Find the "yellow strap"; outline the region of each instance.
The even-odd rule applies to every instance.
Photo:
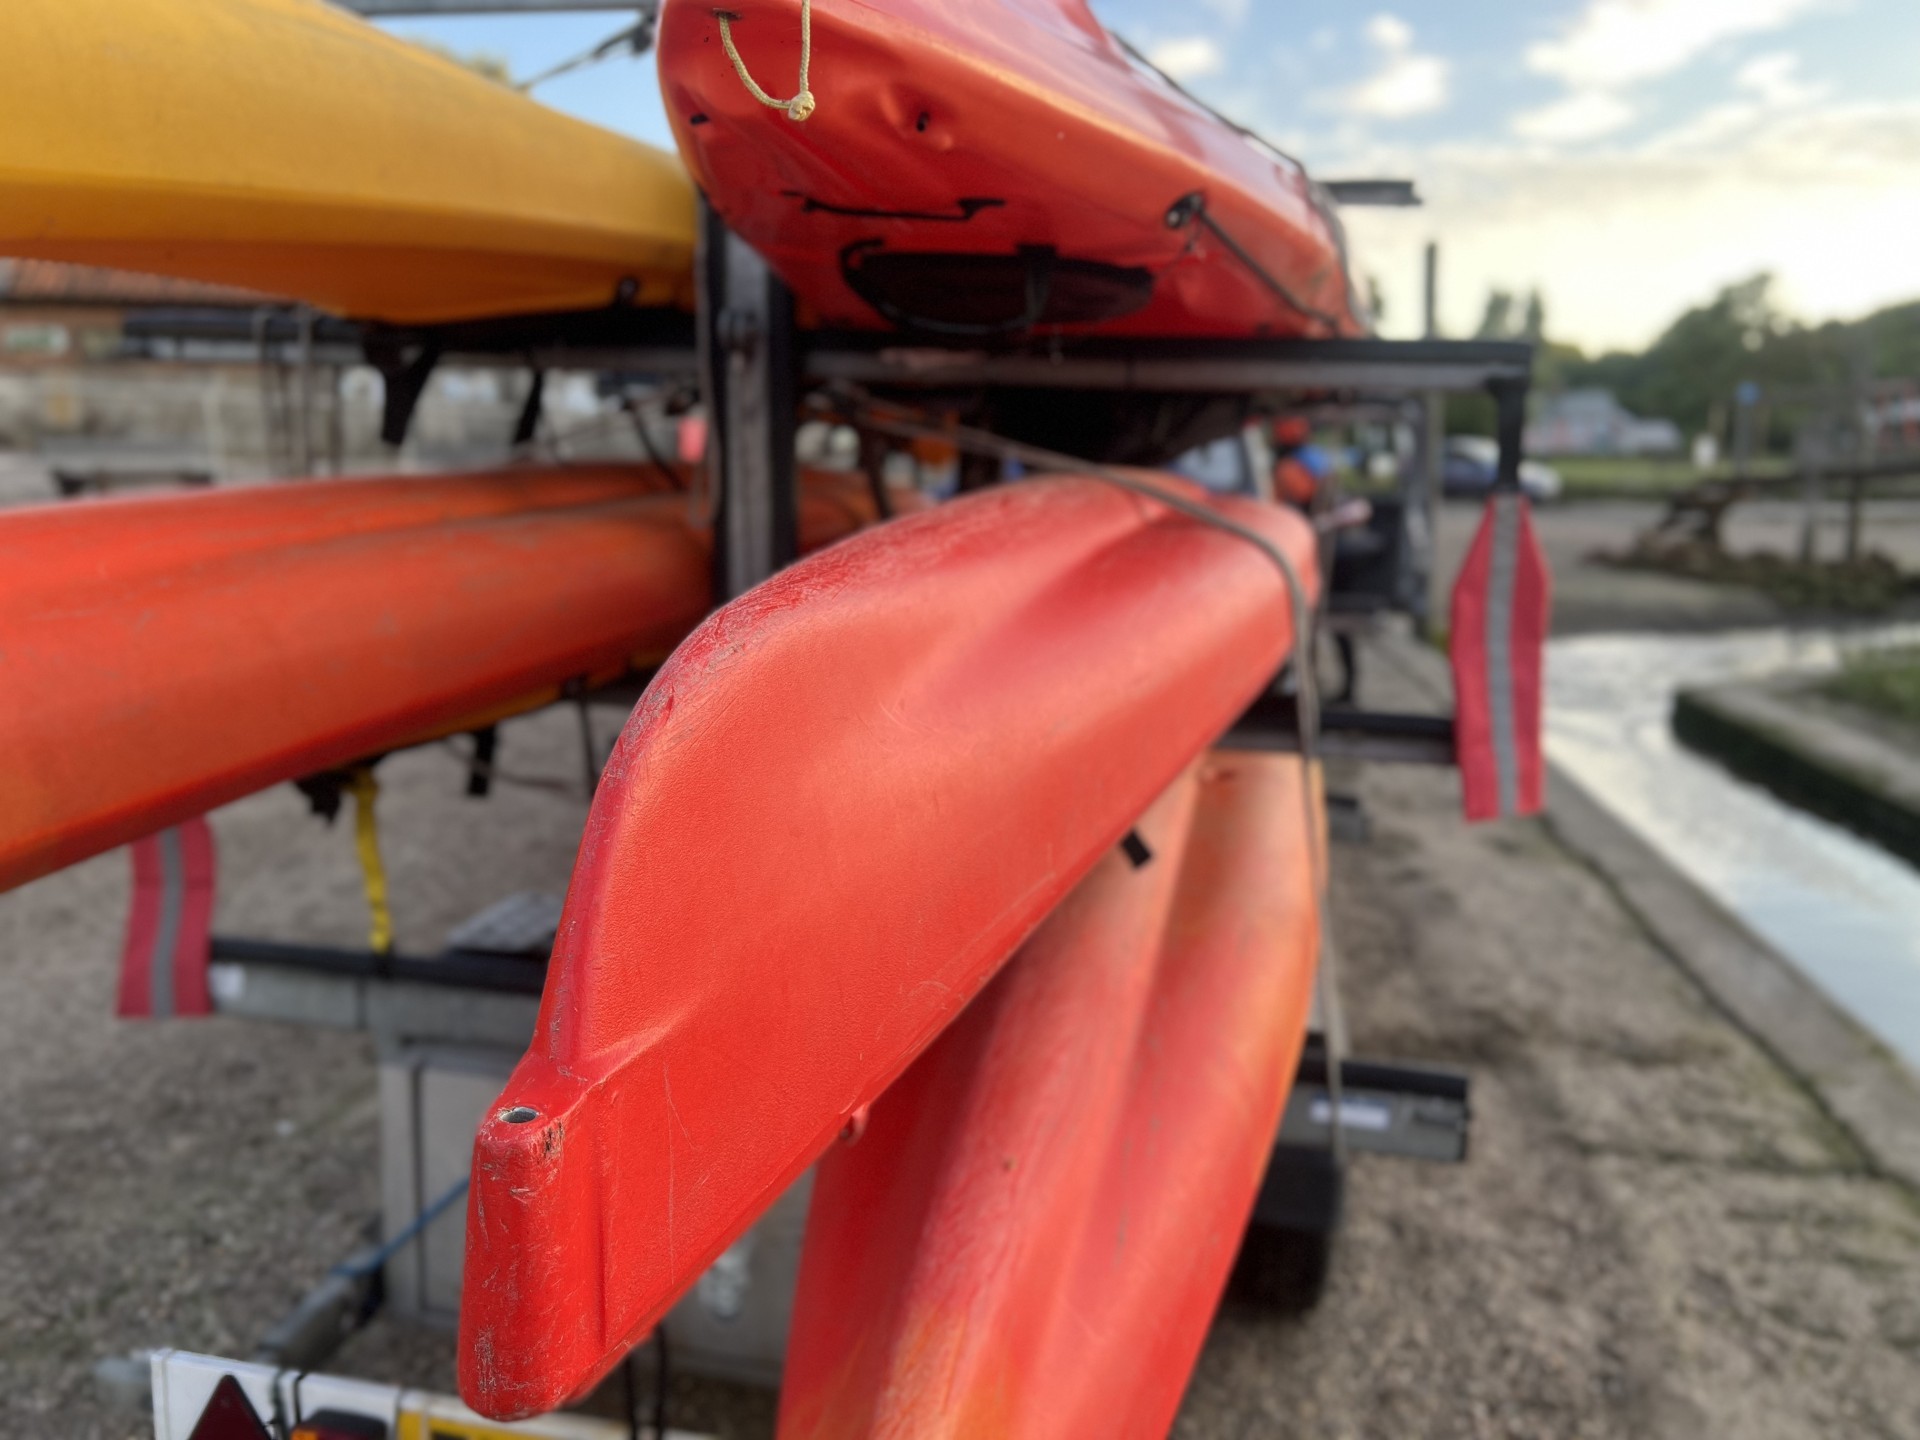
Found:
[[[792,99],[780,100],[770,95],[753,79],[736,47],[731,34],[731,23],[741,17],[737,13],[721,10],[713,11],[718,22],[724,49],[743,85],[754,99],[767,107],[783,110],[789,119],[797,123],[804,122],[816,109],[816,100],[809,88],[810,50],[811,46],[810,21],[811,0],[801,0],[801,51],[798,80],[798,91]]]
[[[375,810],[379,786],[370,768],[362,768],[353,772],[349,790],[355,800],[355,825],[356,845],[370,917],[369,949],[380,954],[392,953],[393,929],[385,871],[379,846]]]

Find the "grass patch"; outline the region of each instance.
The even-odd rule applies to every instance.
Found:
[[[1905,647],[1857,653],[1848,657],[1841,672],[1820,687],[1825,695],[1920,728],[1920,647]]]

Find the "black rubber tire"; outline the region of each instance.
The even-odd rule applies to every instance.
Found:
[[[1302,1315],[1314,1309],[1325,1292],[1332,1264],[1335,1232],[1301,1230],[1256,1224],[1249,1225],[1229,1280],[1228,1298],[1276,1315]]]

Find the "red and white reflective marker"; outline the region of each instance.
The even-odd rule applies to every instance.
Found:
[[[213,834],[204,817],[195,817],[134,842],[130,848],[134,874],[134,888],[122,958],[116,1014],[123,1018],[163,1018],[210,1015],[212,1008],[208,983],[210,935],[215,888],[216,856]]]
[[[1491,495],[1455,585],[1452,600],[1450,645],[1456,704],[1456,759],[1462,778],[1465,816],[1472,821],[1538,814],[1544,804],[1543,705],[1544,654],[1551,609],[1551,575],[1531,521],[1530,504],[1522,492],[1502,490]]]

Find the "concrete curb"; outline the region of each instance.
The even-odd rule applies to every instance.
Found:
[[[1593,866],[1672,960],[1695,981],[1723,1013],[1803,1083],[1830,1117],[1853,1138],[1872,1167],[1920,1195],[1920,1079],[1775,951],[1724,910],[1556,766],[1551,770],[1548,827],[1564,846]]]
[[[1850,724],[1842,711],[1804,691],[1805,680],[1796,685],[1751,683],[1682,690],[1676,697],[1672,724],[1681,742],[1796,805],[1846,827],[1915,864],[1920,864],[1920,765],[1909,750],[1859,724]]]
[[[1600,876],[1643,929],[1722,1014],[1796,1079],[1832,1122],[1851,1138],[1866,1164],[1920,1198],[1920,1079],[1783,957],[1722,907],[1615,816],[1560,767],[1549,764],[1547,830],[1561,845]],[[1445,657],[1413,640],[1385,637],[1375,648],[1435,706],[1449,706],[1452,686]]]

